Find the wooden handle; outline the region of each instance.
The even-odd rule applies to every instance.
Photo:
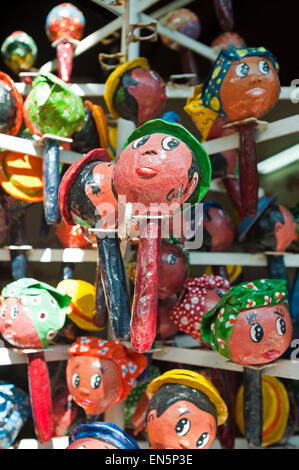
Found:
[[[43,159],[43,185],[44,207],[45,219],[48,225],[57,224],[61,221],[60,211],[58,203],[58,191],[60,183],[59,163],[59,145],[57,141],[49,139],[45,139],[45,151]]]
[[[263,416],[262,382],[261,377],[261,371],[244,367],[243,378],[244,394],[243,407],[245,431],[245,435],[249,448],[258,448],[262,446]]]
[[[239,125],[240,141],[239,164],[240,189],[241,199],[244,217],[250,217],[256,215],[258,204],[258,198],[259,180],[257,168],[257,161],[255,135],[256,122],[248,122],[250,123]]]

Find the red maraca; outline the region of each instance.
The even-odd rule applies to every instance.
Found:
[[[73,50],[74,44],[82,38],[85,25],[85,19],[81,11],[71,3],[62,3],[53,8],[48,15],[46,19],[46,33],[52,44],[52,45],[57,47],[58,70],[60,79],[68,83],[70,80],[72,70],[73,54]]]

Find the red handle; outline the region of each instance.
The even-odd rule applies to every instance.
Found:
[[[72,69],[73,55],[73,45],[70,43],[65,41],[61,41],[57,46],[58,73],[60,79],[67,83],[71,82],[70,81]]]
[[[245,217],[250,217],[256,214],[258,205],[258,196],[259,180],[257,168],[257,161],[255,137],[255,130],[256,126],[255,122],[251,122],[239,126],[240,140],[239,165],[240,189],[243,212]]]
[[[42,443],[47,443],[52,437],[54,433],[54,427],[52,411],[51,389],[47,365],[44,359],[44,354],[40,352],[38,353],[32,353],[28,354],[28,379],[33,418],[35,429],[38,440]]]
[[[156,337],[157,310],[158,300],[158,265],[159,251],[161,243],[160,227],[160,223],[156,221],[150,221],[148,220],[144,229],[140,234],[140,241],[137,265],[136,269],[135,286],[130,329],[131,333],[131,343],[134,349],[141,353],[150,349]]]

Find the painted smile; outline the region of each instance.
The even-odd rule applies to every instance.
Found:
[[[263,354],[263,357],[267,359],[275,359],[280,356],[280,351],[272,349],[268,351]]]
[[[257,88],[253,88],[247,91],[246,90],[246,94],[253,97],[257,97],[262,95],[267,91],[263,88],[255,87]]]
[[[148,167],[141,167],[143,168],[138,168],[137,167],[136,172],[140,177],[148,179],[153,177],[157,175],[158,173],[158,171],[152,168]]]
[[[94,405],[94,402],[90,401],[92,400],[86,399],[81,399],[83,400],[78,400],[78,404],[83,405],[81,406],[89,407]]]

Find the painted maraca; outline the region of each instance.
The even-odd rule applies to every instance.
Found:
[[[27,354],[28,368],[28,379],[31,403],[35,429],[38,440],[42,443],[46,443],[51,439],[54,430],[52,412],[51,388],[47,366],[43,350],[53,339],[59,329],[63,327],[65,320],[66,310],[71,298],[62,294],[53,287],[47,284],[31,278],[23,278],[9,284],[1,291],[2,299],[0,322],[0,330],[4,339],[14,347],[22,349]],[[36,352],[25,351],[34,349],[41,350]]]
[[[208,191],[211,175],[210,161],[205,151],[199,142],[181,125],[160,120],[152,120],[144,124],[132,133],[128,139],[115,165],[112,178],[114,188],[119,198],[120,203],[125,195],[125,202],[131,205],[133,218],[137,216],[143,223],[139,223],[139,230],[140,242],[136,273],[132,315],[131,320],[131,341],[134,348],[141,352],[149,350],[155,338],[156,332],[156,320],[158,292],[158,263],[161,240],[161,222],[159,218],[171,217],[175,210],[180,210],[184,202],[198,202]]]
[[[59,141],[70,137],[76,131],[80,130],[84,125],[84,111],[83,102],[81,98],[73,93],[65,83],[53,74],[49,73],[44,73],[36,78],[32,84],[32,89],[25,100],[24,109],[24,117],[26,125],[32,134],[36,134],[44,137],[44,141],[45,147],[43,160],[44,200],[44,209],[46,222],[49,224],[57,224],[60,220],[60,213],[58,203],[58,189],[60,181]]]
[[[35,42],[32,37],[23,31],[15,31],[6,38],[2,44],[1,49],[1,53],[5,63],[16,75],[20,72],[27,72],[31,70],[34,65],[37,58],[37,46]]]
[[[85,25],[85,19],[83,14],[76,6],[71,3],[63,3],[54,7],[49,13],[46,19],[46,34],[51,42],[57,49],[58,71],[60,79],[67,83],[70,81],[72,69],[73,55],[73,45],[82,38]]]

